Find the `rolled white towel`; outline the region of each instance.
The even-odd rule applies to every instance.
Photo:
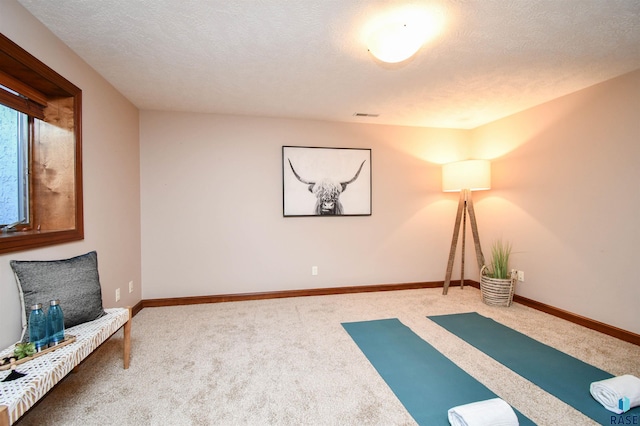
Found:
[[[590,386],[590,392],[593,397],[608,410],[615,413],[620,414],[626,411],[619,407],[619,401],[625,397],[629,399],[629,409],[640,405],[640,378],[630,375],[623,375],[591,383]]]
[[[448,417],[449,421],[452,426],[518,426],[519,424],[517,416],[510,405],[500,398],[496,398],[487,400],[471,403],[454,407],[448,410]]]

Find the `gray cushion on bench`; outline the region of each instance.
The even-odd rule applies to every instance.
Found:
[[[26,333],[27,321],[32,305],[42,302],[45,312],[48,308],[49,300],[59,299],[63,312],[65,329],[106,315],[103,309],[97,262],[97,253],[93,251],[86,254],[68,259],[47,261],[9,261],[15,274],[19,289],[21,299],[23,315],[22,321],[24,338]]]

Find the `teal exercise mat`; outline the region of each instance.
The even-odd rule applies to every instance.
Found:
[[[341,323],[344,328],[418,424],[428,426],[449,425],[447,414],[449,408],[460,405],[498,397],[494,393],[451,361],[395,318],[361,322]],[[521,425],[536,425],[531,420],[514,409]]]
[[[618,415],[607,410],[591,396],[589,388],[592,382],[612,378],[611,374],[542,343],[491,319],[474,312],[469,313],[434,316],[427,316],[433,321],[497,361],[602,425],[625,424],[627,417],[640,423],[640,407],[636,407],[624,414]]]

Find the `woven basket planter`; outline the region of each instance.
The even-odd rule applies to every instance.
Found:
[[[480,286],[483,302],[488,305],[495,306],[504,306],[509,307],[512,303],[515,287],[515,278],[502,279],[492,278],[482,274],[481,277]],[[484,266],[482,272],[484,272]]]

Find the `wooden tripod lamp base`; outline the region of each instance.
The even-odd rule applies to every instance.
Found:
[[[468,214],[474,241],[477,262],[479,270],[484,266],[485,262],[480,243],[476,218],[471,194],[473,190],[482,190],[490,188],[490,164],[488,160],[467,160],[443,165],[443,192],[460,191],[460,195],[456,218],[443,289],[443,295],[447,294],[451,279],[460,231],[462,227],[461,268],[460,286],[464,289],[465,246],[466,234],[466,219]]]
[[[460,192],[460,196],[452,240],[443,290],[443,294],[446,295],[450,284],[459,236],[460,228],[462,229],[461,266],[461,272],[460,287],[464,289],[465,248],[466,232],[466,217],[468,213],[475,246],[476,256],[479,269],[481,269],[485,262],[480,243],[473,203],[471,196],[471,191],[465,189]]]

